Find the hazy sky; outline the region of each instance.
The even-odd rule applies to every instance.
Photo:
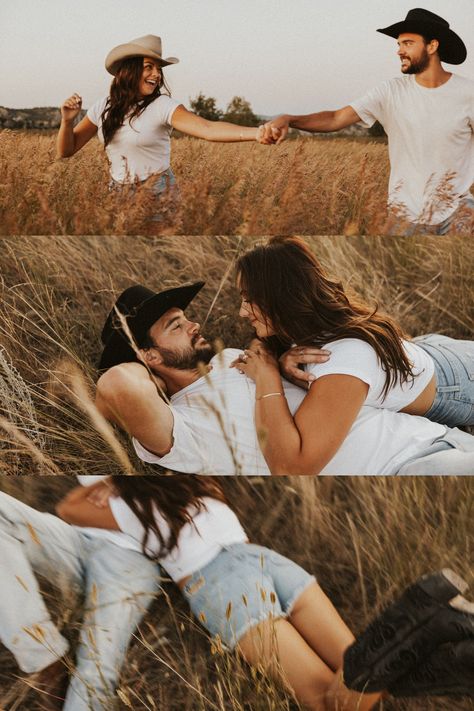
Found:
[[[2,74],[0,105],[11,107],[55,106],[76,90],[83,96],[85,108],[107,91],[111,78],[104,69],[104,58],[112,47],[144,34],[156,34],[162,36],[164,56],[178,56],[181,63],[167,69],[166,76],[174,97],[185,104],[200,91],[217,99],[218,105],[224,108],[233,95],[241,95],[250,101],[255,112],[261,114],[298,113],[342,107],[382,80],[399,74],[399,61],[396,55],[396,41],[374,31],[403,19],[414,2],[407,0],[182,0],[0,0],[0,24],[2,36],[0,59]],[[474,0],[423,0],[423,6],[446,18],[468,47],[468,61],[453,70],[474,79]]]

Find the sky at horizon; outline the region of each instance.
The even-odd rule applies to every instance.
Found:
[[[164,56],[179,56],[180,63],[167,69],[166,78],[176,99],[189,106],[189,100],[200,92],[216,98],[219,107],[224,108],[234,95],[244,96],[257,114],[272,115],[283,112],[302,113],[344,106],[381,81],[401,74],[396,41],[374,30],[404,19],[414,0],[363,0],[363,5],[349,0],[238,0],[175,0],[171,3],[164,0],[50,0],[3,0],[0,6],[2,83],[0,94],[0,105],[12,108],[29,108],[37,106],[57,106],[74,91],[82,94],[85,108],[107,92],[111,78],[104,69],[104,57],[112,47],[144,34],[157,34],[162,37]],[[448,69],[474,80],[474,0],[430,0],[422,4],[428,9],[445,17],[467,45],[468,59],[461,66],[444,65]]]

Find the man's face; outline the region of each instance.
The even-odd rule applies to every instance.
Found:
[[[177,308],[171,308],[161,318],[157,320],[149,330],[149,334],[159,355],[157,364],[181,370],[194,370],[200,362],[207,364],[214,354],[214,348],[200,335],[200,325],[187,319],[183,311]]]
[[[401,71],[405,74],[418,74],[424,71],[428,67],[430,60],[430,54],[428,51],[428,46],[421,35],[409,33],[404,33],[398,36],[398,55],[401,61]]]

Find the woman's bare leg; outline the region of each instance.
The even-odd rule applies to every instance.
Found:
[[[325,663],[332,671],[337,672],[327,694],[327,709],[357,709],[361,711],[365,711],[372,708],[381,698],[381,694],[363,694],[348,690],[343,683],[342,670],[344,653],[348,646],[352,644],[355,638],[327,596],[316,582],[304,590],[294,603],[289,619],[291,623],[311,648]]]
[[[238,648],[248,663],[261,669],[271,677],[284,681],[291,689],[300,703],[312,711],[367,711],[373,707],[378,699],[378,695],[365,696],[345,689],[339,678],[309,645],[289,621],[282,618],[266,620],[252,628],[240,639]]]

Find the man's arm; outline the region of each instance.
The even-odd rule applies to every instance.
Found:
[[[111,368],[102,375],[97,383],[96,400],[96,405],[105,418],[116,424],[138,440],[149,451],[161,457],[169,452],[173,443],[173,417],[172,412],[168,405],[161,399],[156,386],[146,368],[138,363],[124,363]]]
[[[304,115],[282,115],[268,122],[264,125],[265,137],[269,139],[272,137],[277,139],[277,144],[284,140],[288,132],[289,128],[293,128],[310,132],[329,132],[338,131],[348,126],[360,121],[360,117],[350,105],[338,110],[332,111],[326,111]],[[276,135],[279,130],[280,136]]]

